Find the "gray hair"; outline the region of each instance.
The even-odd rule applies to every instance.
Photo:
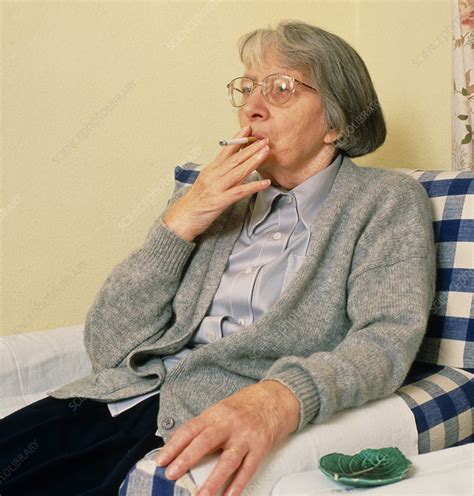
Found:
[[[242,63],[248,67],[255,67],[264,63],[266,56],[274,54],[283,65],[295,70],[302,70],[309,73],[311,80],[310,84],[318,90],[324,108],[327,125],[326,132],[331,129],[339,130],[339,135],[333,143],[336,148],[343,151],[350,157],[358,157],[372,152],[382,145],[386,136],[386,128],[382,110],[374,87],[365,63],[352,46],[337,35],[303,22],[292,20],[284,20],[279,23],[275,29],[257,29],[242,36],[239,40],[239,52]]]

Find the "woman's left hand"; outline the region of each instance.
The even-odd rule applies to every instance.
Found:
[[[169,465],[165,473],[169,479],[175,480],[183,475],[206,455],[219,450],[223,450],[216,465],[207,480],[198,490],[197,496],[214,496],[234,473],[232,481],[225,491],[224,496],[235,496],[240,495],[264,457],[276,443],[284,439],[298,427],[300,411],[299,400],[287,387],[277,381],[265,380],[247,387],[209,407],[196,417],[185,423],[174,432],[166,444],[159,452],[156,461],[159,466]]]

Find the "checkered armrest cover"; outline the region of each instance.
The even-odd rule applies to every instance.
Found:
[[[437,252],[437,272],[436,295],[432,306],[426,335],[415,361],[463,369],[474,373],[474,307],[473,303],[474,273],[474,172],[466,171],[425,171],[405,169],[396,169],[417,179],[424,187],[430,199],[432,209],[433,223]]]
[[[198,488],[188,473],[176,481],[167,479],[165,475],[165,471],[166,467],[157,467],[155,460],[159,449],[154,449],[148,453],[131,468],[126,477],[120,486],[118,496],[194,496]]]
[[[414,415],[418,433],[418,445],[419,453],[426,453],[450,447],[473,442],[474,375],[462,369],[417,363],[415,363],[403,384],[396,392],[407,404]]]

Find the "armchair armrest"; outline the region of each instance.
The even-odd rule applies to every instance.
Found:
[[[2,400],[0,406],[0,419],[27,405],[46,397],[46,391],[56,388],[73,381],[92,372],[91,363],[83,344],[83,336],[84,324],[75,326],[32,332],[0,337],[0,396]]]
[[[333,452],[340,452],[352,455],[365,448],[397,447],[407,456],[412,456],[418,453],[417,443],[418,435],[414,418],[408,406],[398,395],[392,394],[384,398],[369,402],[357,408],[348,409],[337,413],[327,422],[320,424],[309,423],[304,429],[292,436],[268,454],[250,481],[243,494],[247,496],[270,495],[275,484],[284,476],[297,472],[317,469],[321,456]],[[152,487],[159,493],[189,495],[194,494],[196,488],[203,484],[216,464],[219,455],[213,454],[206,457],[190,471],[192,481],[182,478],[175,482],[165,478],[163,469],[157,466],[154,460],[158,449],[154,449],[132,467],[123,482],[119,492],[120,496],[132,496],[140,493],[141,487]]]

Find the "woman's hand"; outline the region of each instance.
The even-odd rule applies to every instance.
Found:
[[[299,400],[287,387],[277,381],[265,380],[256,384],[246,387],[206,409],[198,416],[184,424],[174,432],[164,447],[160,450],[156,460],[159,466],[169,465],[165,473],[169,479],[176,480],[208,454],[219,450],[223,450],[216,465],[204,485],[199,488],[197,496],[214,496],[229,478],[234,474],[232,481],[225,491],[225,496],[236,496],[241,494],[244,488],[257,469],[261,461],[274,445],[284,439],[298,427],[300,411]]]
[[[244,148],[240,145],[226,145],[213,162],[209,164],[201,170],[196,180],[187,193],[174,202],[162,219],[168,227],[186,240],[191,241],[198,235],[205,231],[212,223],[227,207],[240,200],[259,191],[267,188],[270,184],[269,180],[253,181],[247,184],[242,184],[245,179],[255,170],[259,167],[268,155],[268,148],[266,139],[260,139]],[[252,128],[248,127],[241,130],[233,138],[249,136]]]

